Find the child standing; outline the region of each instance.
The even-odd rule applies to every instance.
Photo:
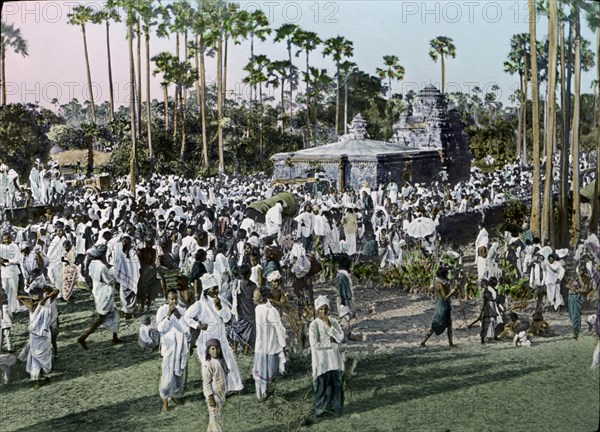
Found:
[[[203,392],[207,401],[209,417],[209,422],[207,432],[221,432],[223,429],[222,416],[222,407],[224,403],[227,390],[227,367],[221,349],[220,341],[217,339],[209,339],[206,343],[206,361],[202,364]]]

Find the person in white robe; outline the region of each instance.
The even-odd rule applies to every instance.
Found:
[[[56,228],[54,237],[50,243],[47,254],[48,260],[48,278],[50,283],[59,290],[59,298],[62,298],[63,286],[63,264],[62,259],[65,253],[64,244],[66,240],[62,226]]]
[[[225,327],[225,323],[229,322],[232,316],[230,304],[227,300],[219,296],[218,291],[218,284],[212,274],[204,274],[201,278],[203,292],[200,299],[187,309],[185,313],[185,318],[190,328],[201,329],[200,334],[196,342],[197,352],[198,357],[201,363],[205,362],[206,354],[206,342],[211,339],[217,339],[221,342],[222,352],[229,371],[227,377],[227,392],[238,392],[242,390],[243,386],[236,361],[232,350],[227,341],[227,332]]]
[[[315,301],[315,308],[317,312],[317,318],[312,321],[309,327],[309,337],[311,350],[313,385],[315,392],[315,414],[320,417],[331,404],[335,413],[340,415],[343,404],[343,393],[342,376],[344,369],[344,361],[338,345],[344,339],[344,333],[339,323],[335,318],[328,316],[330,304],[328,299],[321,295]]]
[[[118,315],[114,299],[114,290],[115,278],[109,271],[106,261],[106,254],[107,248],[104,244],[93,247],[89,253],[90,259],[88,268],[89,275],[92,281],[92,293],[94,297],[95,307],[98,317],[93,323],[78,339],[78,343],[86,350],[89,348],[85,340],[102,325],[103,325],[113,333],[112,345],[122,344],[124,341],[118,338],[119,315]]]
[[[29,334],[28,342],[22,353],[27,352],[27,357],[26,370],[30,375],[30,379],[34,384],[34,388],[38,388],[41,373],[49,373],[52,369],[52,346],[51,327],[53,318],[53,312],[51,303],[51,299],[58,295],[58,291],[48,287],[41,296],[19,296],[19,298],[30,311]]]
[[[281,234],[282,218],[282,214],[284,206],[285,205],[283,201],[278,201],[275,205],[266,212],[265,217],[265,222],[266,226],[267,236],[271,236],[275,235],[279,238]]]
[[[232,284],[233,276],[227,257],[225,255],[227,247],[225,243],[220,243],[217,249],[217,253],[215,257],[213,269],[213,275],[218,285],[219,291],[219,295],[228,300],[232,298],[232,290],[230,284]]]
[[[7,308],[10,315],[19,311],[20,307],[17,298],[17,293],[18,289],[20,272],[19,265],[21,261],[21,256],[18,245],[13,242],[10,233],[6,232],[2,236],[2,243],[0,246],[0,273],[1,285],[4,290],[7,297]]]
[[[564,267],[559,262],[556,255],[550,254],[547,259],[542,263],[542,267],[544,275],[544,283],[546,287],[547,302],[556,310],[558,310],[560,306],[564,306],[565,304],[564,300],[560,292],[560,285],[565,273]]]
[[[115,279],[120,285],[120,295],[122,312],[129,316],[134,313],[136,306],[138,283],[140,276],[140,262],[136,251],[133,246],[131,237],[125,235],[117,245],[115,252],[114,263],[114,275]]]
[[[166,412],[170,401],[176,404],[180,404],[184,388],[185,370],[187,365],[189,350],[190,329],[184,317],[185,309],[178,305],[178,295],[176,289],[170,289],[167,294],[166,304],[162,305],[158,310],[156,316],[157,328],[160,334],[162,362],[161,377],[159,387],[159,393],[162,400],[161,412]]]
[[[253,299],[255,306],[256,340],[254,352],[254,360],[252,368],[252,373],[255,383],[256,395],[259,401],[264,400],[267,395],[268,385],[285,372],[285,364],[286,360],[284,350],[286,343],[286,330],[282,322],[279,312],[271,303],[267,298],[264,291],[256,289],[253,294]]]
[[[34,204],[40,202],[41,194],[41,178],[39,169],[39,159],[37,159],[35,163],[30,172],[29,179],[30,186],[33,200]]]

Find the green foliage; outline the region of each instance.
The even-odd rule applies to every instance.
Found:
[[[381,285],[382,279],[382,275],[380,271],[378,263],[368,262],[359,262],[353,266],[352,270],[352,274],[359,284],[361,284],[367,287],[372,287],[376,285]]]
[[[401,266],[402,270],[399,274],[399,286],[405,289],[412,293],[421,293],[433,296],[433,276],[436,267],[432,259],[425,255],[420,248],[416,247],[404,252]]]
[[[504,204],[503,209],[504,219],[507,223],[517,225],[515,226],[521,227],[523,223],[528,217],[530,211],[527,205],[521,201],[516,199],[508,199]]]
[[[498,292],[515,301],[524,301],[532,299],[533,296],[528,283],[528,279],[519,275],[518,270],[511,265],[506,259],[500,257],[499,264],[502,271],[502,276],[499,281]]]
[[[475,163],[481,164],[487,156],[492,156],[495,162],[495,166],[503,166],[508,162],[513,162],[516,158],[515,135],[515,126],[514,121],[510,120],[498,119],[494,125],[482,127],[470,126],[465,129],[469,137],[469,143],[471,152]]]
[[[75,149],[82,149],[86,147],[82,130],[65,124],[60,124],[58,125],[53,125],[48,132],[48,138],[53,142],[64,150]]]
[[[589,152],[594,150],[598,145],[598,134],[599,128],[591,129],[588,134],[582,135],[580,138],[581,152]]]
[[[47,159],[52,145],[47,135],[49,126],[36,105],[30,104],[10,104],[0,106],[0,144],[0,160],[18,173],[21,179],[26,179],[36,158],[43,160]]]

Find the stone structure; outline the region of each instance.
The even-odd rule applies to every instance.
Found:
[[[460,119],[459,113],[455,110],[448,111],[446,100],[440,91],[432,86],[428,86],[418,93],[413,103],[394,126],[393,142],[415,148],[428,149],[438,149],[443,156],[443,164],[447,171],[449,181],[453,183],[468,178],[470,169],[470,165],[472,157],[469,148],[467,135],[463,131],[464,127]]]
[[[393,180],[400,185],[403,179],[420,182],[430,182],[441,169],[441,157],[437,148],[423,149],[407,146],[403,144],[372,140],[368,137],[365,121],[359,113],[354,119],[349,133],[341,137],[339,142],[290,153],[277,153],[270,158],[274,161],[274,179],[307,178],[319,173],[321,177],[327,178],[339,191],[347,187],[360,187],[366,182],[372,188]]]

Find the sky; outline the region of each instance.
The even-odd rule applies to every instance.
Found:
[[[477,85],[485,92],[492,92],[492,86],[498,85],[497,98],[506,105],[510,103],[508,98],[518,87],[518,78],[503,72],[503,64],[509,52],[511,35],[529,32],[527,0],[474,1],[350,0],[325,1],[307,0],[238,1],[241,8],[251,11],[260,8],[267,14],[273,29],[285,23],[295,23],[305,30],[316,32],[322,40],[340,35],[354,43],[354,61],[361,70],[374,75],[377,67],[383,67],[383,55],[396,55],[406,71],[404,81],[392,83],[393,93],[405,93],[411,89],[417,91],[430,84],[441,86],[441,66],[429,57],[429,41],[438,36],[452,37],[456,48],[456,58],[446,61],[446,92],[458,91],[469,92]],[[29,56],[23,57],[8,51],[6,61],[8,102],[30,102],[52,107],[51,101],[56,97],[61,105],[76,97],[81,102],[88,98],[82,34],[80,27],[67,24],[69,14],[75,5],[82,3],[99,10],[105,2],[46,1],[42,2],[5,2],[1,19],[18,27],[29,44]],[[108,81],[105,26],[89,24],[86,29],[95,102],[108,101]],[[111,48],[116,105],[128,105],[128,53],[125,24],[114,22],[111,26]],[[231,97],[248,96],[248,89],[242,81],[245,75],[242,69],[250,57],[250,42],[229,46],[228,89],[232,91]],[[255,54],[265,54],[272,60],[288,58],[284,43],[274,43],[271,36],[265,42],[255,41]],[[151,42],[151,56],[163,51],[174,51],[175,37],[159,39],[153,35]],[[320,46],[311,56],[311,65],[334,72],[334,62],[329,58],[324,58]],[[591,92],[590,85],[595,76],[595,69],[582,75],[581,92]],[[547,18],[542,16],[537,18],[537,39],[544,39],[547,33]],[[159,76],[151,78],[152,98],[162,99]],[[582,36],[589,40],[595,51],[595,35],[583,20]],[[207,82],[216,79],[215,60],[207,59]],[[303,70],[305,61],[303,55],[292,60]],[[145,89],[145,63],[143,63],[143,81]]]

